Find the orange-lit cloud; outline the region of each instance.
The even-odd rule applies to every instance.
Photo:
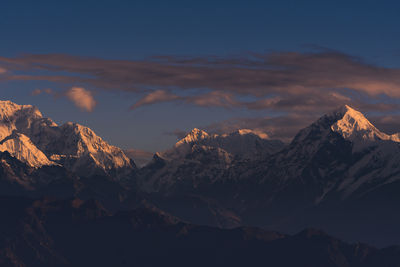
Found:
[[[96,102],[91,92],[81,87],[72,87],[65,93],[66,97],[72,101],[77,107],[85,111],[92,112],[95,107],[97,103]]]
[[[179,99],[179,96],[163,90],[157,90],[152,92],[151,92],[142,98],[131,107],[131,109],[133,109],[146,105],[150,105],[156,103],[173,101]]]

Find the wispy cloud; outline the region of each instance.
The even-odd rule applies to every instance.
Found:
[[[303,111],[312,112],[331,109],[342,104],[347,104],[379,110],[398,109],[398,105],[384,101],[385,96],[396,100],[400,100],[400,69],[377,66],[365,62],[361,59],[337,52],[326,50],[314,53],[300,53],[294,52],[259,54],[254,54],[244,57],[232,57],[228,58],[212,57],[183,58],[162,56],[145,60],[111,60],[79,57],[59,54],[41,55],[28,55],[12,58],[0,57],[0,63],[13,71],[3,75],[2,80],[42,80],[70,84],[80,84],[104,90],[130,92],[142,98],[137,103],[133,103],[133,109],[152,104],[172,101],[201,106],[235,107],[251,109],[263,109],[293,112]],[[95,101],[85,105],[85,109],[93,109]]]
[[[182,96],[163,90],[157,90],[149,93],[137,101],[131,108],[132,109],[138,108],[142,106],[165,102],[179,101],[184,103],[191,104],[204,107],[212,107],[210,106],[219,107],[244,107],[246,103],[241,103],[235,99],[234,95],[226,92],[214,91],[206,93],[188,96]]]
[[[134,104],[130,109],[134,109],[142,106],[149,105],[156,103],[167,102],[173,101],[179,99],[180,97],[176,95],[166,91],[161,90],[158,90],[151,92],[146,95]]]

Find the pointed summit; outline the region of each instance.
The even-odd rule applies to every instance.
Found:
[[[190,132],[182,139],[176,143],[176,146],[178,146],[184,143],[188,143],[187,144],[198,142],[199,140],[203,140],[208,138],[211,136],[206,132],[197,128],[195,128]]]
[[[365,123],[369,123],[370,124],[369,122],[363,114],[359,111],[353,108],[348,105],[343,105],[331,113],[331,115],[336,115],[338,119],[342,119],[345,116],[349,116],[353,118],[358,121]]]
[[[353,141],[359,140],[366,141],[391,140],[391,136],[383,133],[378,129],[360,112],[354,109],[347,105],[341,107],[338,113],[341,113],[341,118],[334,123],[331,127],[332,131],[336,132],[342,135],[346,139]]]
[[[400,141],[399,134],[390,135],[383,133],[378,129],[360,112],[347,105],[345,105],[328,114],[323,116],[311,125],[308,127],[300,131],[298,135],[295,137],[294,141],[298,142],[302,142],[305,140],[318,140],[325,137],[330,132],[335,132],[341,135],[345,139],[356,143],[363,142],[371,142],[387,140],[398,142]]]
[[[349,111],[354,111],[359,112],[355,110],[355,109],[350,106],[346,104],[340,107],[335,111],[338,113],[342,113],[344,114]]]

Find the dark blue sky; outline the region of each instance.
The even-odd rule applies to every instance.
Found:
[[[400,52],[400,34],[398,14],[400,7],[399,1],[89,1],[2,1],[0,21],[2,40],[0,47],[5,54],[12,55],[23,53],[68,53],[87,56],[98,56],[114,58],[135,58],[160,54],[216,54],[237,53],[249,51],[292,50],[304,49],[308,45],[322,46],[361,56],[383,64],[397,64]]]
[[[371,64],[391,68],[400,68],[400,3],[396,1],[17,1],[1,1],[0,13],[1,57],[15,57],[24,54],[49,54],[56,53],[107,59],[139,60],[159,55],[201,56],[208,55],[229,56],[250,53],[263,53],[288,51],[295,52],[311,51],[322,47],[359,57]],[[80,112],[67,100],[50,96],[33,96],[29,93],[34,89],[48,87],[56,91],[64,89],[65,85],[44,81],[15,81],[0,83],[0,90],[4,98],[11,99],[19,103],[30,103],[38,106],[46,116],[52,117],[56,122],[76,121],[89,126],[111,143],[127,148],[132,147],[154,151],[170,146],[176,137],[164,134],[176,130],[187,130],[196,126],[203,126],[233,118],[244,117],[255,118],[268,115],[268,111],[239,108],[201,107],[184,104],[169,103],[157,104],[129,111],[129,107],[140,97],[135,94],[97,90],[95,94],[98,104],[92,113]]]

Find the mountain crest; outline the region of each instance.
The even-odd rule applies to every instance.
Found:
[[[42,116],[41,112],[37,109],[37,107],[30,105],[19,105],[10,101],[1,101],[0,99],[0,119],[5,120],[9,120],[15,116],[15,115],[22,114],[29,115],[33,117],[42,117]]]
[[[14,130],[13,133],[7,137],[0,141],[0,151],[3,152],[7,151],[14,157],[32,167],[40,167],[44,165],[54,165],[55,163],[49,160],[47,156],[34,145],[30,139],[26,135],[18,133]]]
[[[118,148],[108,144],[93,132],[90,128],[74,123],[69,122],[59,126],[50,119],[43,117],[41,113],[36,107],[29,105],[19,105],[9,101],[0,101],[0,151],[7,151],[13,156],[33,167],[40,167],[44,165],[49,165],[60,164],[70,171],[78,172],[83,175],[91,175],[95,173],[102,172],[108,173],[115,170],[130,170],[134,167],[129,158]]]
[[[206,132],[197,128],[194,128],[192,131],[187,134],[184,138],[177,142],[176,146],[183,144],[187,143],[185,144],[195,143],[201,140],[207,139],[211,136]]]
[[[346,139],[352,141],[369,141],[388,140],[397,141],[397,135],[388,135],[382,132],[378,129],[360,112],[354,109],[347,105],[345,105],[338,110],[335,114],[340,114],[339,119],[331,126],[331,130],[340,134]]]
[[[296,143],[300,143],[306,140],[319,140],[330,133],[335,132],[342,136],[345,139],[358,144],[363,144],[379,141],[391,141],[400,142],[399,134],[388,135],[382,132],[378,129],[360,112],[347,105],[344,105],[336,110],[323,116],[311,125],[301,130],[296,136],[293,141]]]

